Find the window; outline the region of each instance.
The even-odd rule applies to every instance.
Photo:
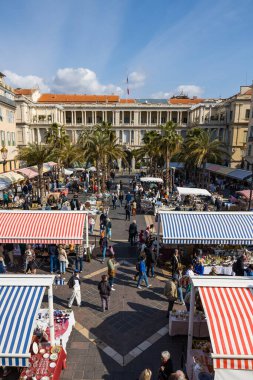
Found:
[[[253,137],[253,126],[250,127],[250,132],[249,137]]]
[[[248,131],[244,131],[243,138],[243,143],[246,143],[247,141],[247,137]]]
[[[11,136],[10,132],[7,132],[7,141],[9,147],[11,144]]]
[[[1,135],[1,141],[3,147],[5,144],[5,131],[0,131]]]
[[[230,121],[232,121],[233,115],[233,111],[230,111]]]
[[[120,130],[119,133],[119,142],[122,143],[122,130]]]
[[[249,119],[250,115],[250,109],[246,109],[245,114],[245,119]]]
[[[12,132],[12,145],[15,146],[16,145],[15,142],[15,132]]]
[[[3,121],[2,109],[0,107],[0,121]]]
[[[132,130],[131,133],[131,143],[133,146],[134,142],[134,130]]]
[[[248,156],[251,156],[252,146],[253,145],[249,145],[248,148]]]

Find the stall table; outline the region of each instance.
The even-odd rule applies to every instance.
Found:
[[[217,274],[229,276],[232,276],[234,272],[233,273],[232,266],[221,266],[217,265],[211,266],[206,265],[208,266],[204,266],[204,275],[208,275],[211,271],[213,267],[215,267],[217,272]]]
[[[169,334],[170,336],[181,335],[187,335],[188,333],[189,317],[189,313],[187,312],[170,312],[169,325]],[[209,335],[207,324],[207,322],[202,313],[194,315],[194,319],[193,336],[196,337],[208,337]]]

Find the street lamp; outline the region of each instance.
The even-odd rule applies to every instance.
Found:
[[[8,153],[8,149],[4,146],[2,146],[1,150],[1,154],[3,162],[3,172],[5,172],[7,159]]]

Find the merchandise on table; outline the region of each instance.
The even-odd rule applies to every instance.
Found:
[[[185,311],[177,311],[173,310],[170,314],[169,323],[169,334],[170,336],[181,335],[187,335],[188,333],[189,319],[189,312]],[[193,336],[196,337],[208,337],[209,333],[206,319],[204,313],[199,311],[196,311],[194,315],[193,332]]]

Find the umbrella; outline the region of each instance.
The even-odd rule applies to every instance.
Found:
[[[88,169],[88,170],[92,172],[96,172],[96,168],[93,166]]]

